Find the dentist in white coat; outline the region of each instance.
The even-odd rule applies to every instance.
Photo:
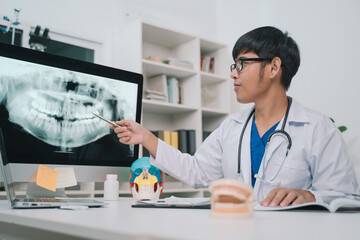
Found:
[[[273,27],[262,27],[253,30],[240,37],[233,48],[233,56],[234,62],[231,66],[231,77],[234,81],[234,89],[239,103],[254,103],[253,108],[231,115],[206,139],[193,156],[181,152],[165,143],[139,124],[129,120],[123,120],[116,122],[123,127],[113,128],[121,143],[128,144],[142,144],[151,154],[151,164],[180,180],[194,187],[207,187],[211,181],[220,178],[241,179],[254,187],[254,195],[262,206],[286,206],[290,204],[298,204],[306,202],[324,202],[329,203],[334,198],[348,194],[358,194],[359,190],[356,181],[355,173],[346,148],[344,141],[340,132],[327,116],[303,106],[294,99],[287,97],[286,92],[290,85],[292,78],[296,73],[300,64],[300,54],[296,42],[285,33]],[[273,132],[269,144],[267,141]]]

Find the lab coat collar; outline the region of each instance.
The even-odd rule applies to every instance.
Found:
[[[305,109],[304,106],[303,106],[293,98],[292,99],[292,104],[290,108],[288,117],[287,124],[285,125],[289,126],[289,124],[298,123],[309,123],[310,121]]]
[[[245,110],[238,112],[232,115],[231,114],[231,119],[236,122],[241,124],[245,124],[246,121],[250,114],[253,110],[255,107],[255,105],[254,105],[249,108]]]
[[[290,138],[292,134],[291,130],[290,125],[295,124],[293,125],[298,125],[306,123],[309,123],[309,119],[307,114],[304,108],[300,103],[293,99],[292,98],[292,103],[290,107],[287,121],[284,129],[290,136]],[[267,163],[272,156],[274,152],[285,140],[284,138],[276,138],[272,140],[272,143],[268,150],[267,155],[265,158],[265,163]],[[285,116],[284,116],[277,126],[276,130],[281,130],[282,126]],[[261,171],[259,171],[259,174],[261,174]]]
[[[291,123],[309,123],[309,118],[304,107],[297,101],[293,98],[292,99],[292,104],[290,108],[287,122],[287,126]],[[248,109],[236,113],[231,116],[232,120],[233,120],[238,123],[244,124],[246,121],[249,115],[253,110],[256,106],[254,105]],[[282,125],[282,122],[279,123],[280,129]]]

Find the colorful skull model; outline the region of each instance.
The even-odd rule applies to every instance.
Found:
[[[150,159],[148,156],[135,160],[131,166],[131,172],[129,176],[129,182],[132,194],[135,201],[146,200],[154,200],[158,199],[163,189],[163,175],[161,171],[157,168],[151,165],[150,164]]]

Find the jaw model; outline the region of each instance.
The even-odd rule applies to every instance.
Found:
[[[253,210],[253,203],[254,199],[253,194],[253,190],[251,186],[243,182],[238,180],[224,179],[214,180],[210,185],[211,199],[211,216],[220,217],[248,217],[252,216]]]

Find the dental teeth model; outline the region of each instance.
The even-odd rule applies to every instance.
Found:
[[[253,203],[254,199],[253,194],[253,188],[249,185],[243,182],[238,180],[228,179],[220,179],[214,181],[210,183],[211,201],[211,216],[218,217],[243,218],[251,217],[253,213]]]

